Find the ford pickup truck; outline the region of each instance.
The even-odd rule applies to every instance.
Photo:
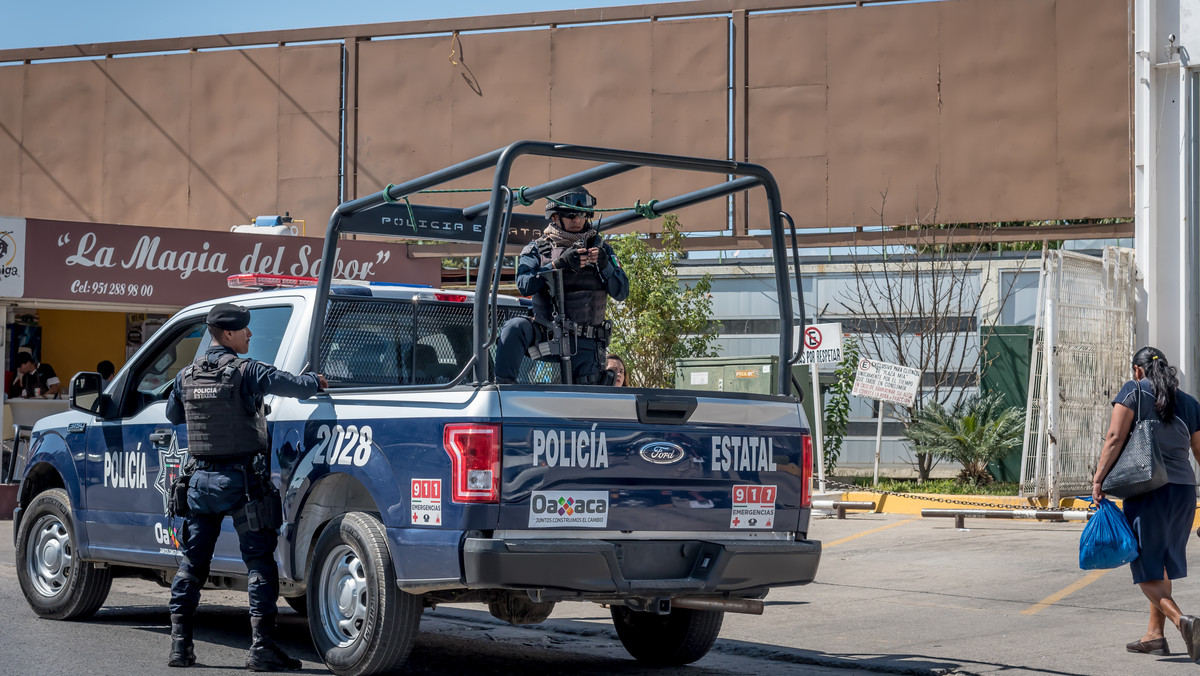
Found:
[[[517,384],[495,384],[490,361],[498,325],[529,310],[527,301],[498,294],[497,268],[505,251],[545,221],[512,208],[538,197],[644,166],[710,172],[716,185],[648,206],[658,214],[761,186],[766,194],[780,300],[780,356],[793,360],[793,307],[782,211],[774,177],[754,164],[522,141],[478,158],[337,207],[326,235],[324,261],[336,260],[338,239],[346,234],[448,239],[482,244],[474,292],[390,284],[346,284],[333,279],[332,265],[324,265],[314,286],[288,288],[288,279],[265,280],[281,288],[195,304],[174,315],[101,391],[98,374],[79,373],[70,380],[70,411],[40,420],[14,462],[20,486],[14,529],[20,586],[36,615],[63,620],[90,616],[104,604],[113,576],[143,576],[168,584],[179,564],[178,527],[164,516],[169,486],[188,458],[186,426],[168,423],[164,409],[175,375],[209,344],[204,315],[217,302],[234,301],[249,307],[253,337],[249,356],[295,373],[311,367],[327,376],[331,387],[309,400],[268,397],[272,473],[283,495],[284,519],[277,556],[284,600],[306,615],[317,651],[336,674],[373,674],[400,668],[408,655],[424,611],[445,603],[485,603],[494,616],[513,623],[540,623],[560,601],[607,604],[619,639],[634,658],[647,664],[680,665],[702,658],[716,641],[725,612],[763,613],[763,599],[772,587],[810,583],[819,565],[820,543],[809,539],[812,453],[807,421],[781,367],[774,395],[561,385],[552,364],[527,362]],[[494,171],[489,202],[463,209],[414,205],[402,198],[488,168]],[[588,160],[591,168],[532,188],[509,188],[511,162],[525,154]],[[230,520],[226,521],[207,584],[244,590],[246,573]],[[651,215],[644,208],[603,218],[604,230]]]

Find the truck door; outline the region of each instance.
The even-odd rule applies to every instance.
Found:
[[[166,400],[172,388],[175,375],[194,360],[208,341],[203,313],[175,323],[154,335],[146,349],[140,350],[119,381],[119,391],[113,393],[121,417],[88,429],[90,434],[86,484],[90,541],[94,555],[107,560],[174,567],[178,548],[164,515],[167,489],[185,459],[187,442],[178,442],[175,427],[165,418]]]
[[[171,568],[177,566],[182,519],[176,518],[173,525],[165,517],[167,498],[171,483],[189,458],[186,425],[172,425],[166,416],[166,402],[178,373],[204,352],[213,341],[204,322],[206,314],[202,311],[180,322],[174,322],[154,336],[150,345],[138,353],[121,378],[121,390],[118,394],[121,418],[88,431],[100,438],[89,441],[89,448],[105,450],[88,455],[87,483],[91,545],[99,558]],[[292,313],[291,305],[251,308],[251,348],[247,356],[271,363],[275,362]],[[245,572],[231,519],[225,519],[214,555],[212,572]]]

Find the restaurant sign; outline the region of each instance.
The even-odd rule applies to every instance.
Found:
[[[110,303],[179,306],[236,292],[228,288],[228,275],[249,273],[315,277],[320,273],[323,240],[318,238],[96,224],[30,219],[24,223],[29,259],[39,263],[23,271],[23,293],[11,293],[9,287],[0,285],[1,296]],[[343,239],[333,262],[333,279],[394,282],[435,285],[440,283],[440,260],[409,258],[406,244]],[[11,229],[13,219],[0,219],[0,231]]]

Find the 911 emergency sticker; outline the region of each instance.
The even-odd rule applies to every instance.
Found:
[[[607,526],[608,504],[608,491],[572,491],[568,492],[546,491],[535,492],[531,495],[529,528],[558,527],[571,527],[602,528]]]
[[[732,510],[730,528],[737,529],[770,529],[774,521],[777,490],[775,485],[756,486],[752,485],[735,485],[732,491]]]
[[[413,525],[441,526],[441,479],[411,479],[411,512]]]
[[[372,427],[365,425],[360,427],[353,425],[346,426],[338,425],[333,426],[321,425],[316,432],[318,442],[314,449],[313,464],[346,465],[363,466],[370,458],[373,448],[373,436]]]

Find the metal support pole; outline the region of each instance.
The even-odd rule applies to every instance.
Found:
[[[880,456],[881,450],[884,410],[887,403],[878,399],[879,410],[874,457],[874,480],[873,485],[878,487]]]
[[[823,397],[820,393],[818,364],[814,363],[809,365],[812,379],[812,389],[814,400],[814,419],[811,424],[814,432],[818,473],[818,490],[823,493],[826,489],[825,465],[824,460],[823,411]]]
[[[1051,504],[1059,504],[1059,487],[1057,473],[1058,402],[1060,389],[1058,379],[1058,370],[1055,356],[1056,344],[1056,304],[1054,299],[1047,299],[1045,331],[1044,338],[1047,380],[1047,387],[1044,400],[1047,414],[1047,436],[1048,440],[1047,463],[1047,476],[1048,496]]]

